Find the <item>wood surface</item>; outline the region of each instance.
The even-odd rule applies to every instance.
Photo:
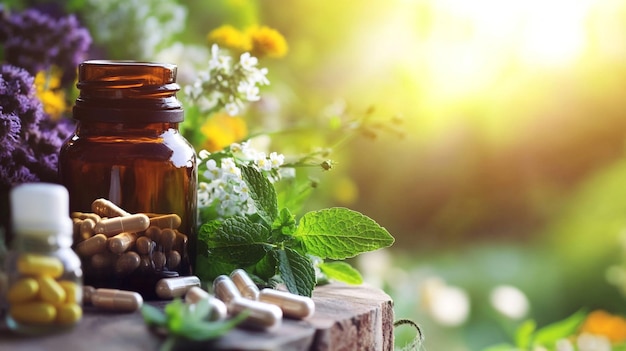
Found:
[[[280,328],[272,332],[263,332],[237,328],[220,338],[210,342],[178,343],[175,350],[311,350],[315,351],[356,350],[393,350],[393,304],[391,298],[381,290],[365,285],[356,286],[334,283],[317,287],[312,294],[316,309],[313,316],[305,320],[284,319]],[[50,335],[40,336],[22,336],[11,333],[4,327],[0,328],[0,350],[5,351],[109,351],[158,350],[165,339],[147,329],[140,312],[128,313],[117,313],[105,312],[86,306],[82,321],[71,330]],[[162,307],[168,301],[151,301],[147,303]]]

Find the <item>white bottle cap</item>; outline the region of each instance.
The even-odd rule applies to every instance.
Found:
[[[11,191],[10,197],[11,201],[12,220],[13,228],[16,233],[27,233],[47,235],[53,233],[57,234],[72,235],[72,221],[69,217],[69,195],[67,189],[61,185],[48,183],[26,183],[14,187]]]

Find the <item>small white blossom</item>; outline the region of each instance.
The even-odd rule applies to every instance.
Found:
[[[203,149],[199,151],[198,154],[199,159],[201,160],[208,159],[206,158],[210,157],[211,153],[205,149]]]
[[[249,101],[256,101],[260,100],[259,92],[259,88],[255,85],[252,83],[245,81],[241,81],[237,89],[238,91],[239,92],[245,95],[245,99]]]
[[[284,161],[285,157],[283,154],[279,154],[275,152],[271,152],[269,156],[271,167],[275,169],[278,168],[284,164]]]
[[[224,107],[228,115],[232,116],[236,116],[239,112],[239,106],[234,102],[228,102]]]
[[[567,339],[561,339],[556,342],[556,351],[575,351],[574,345],[573,345],[571,341]]]
[[[588,333],[584,333],[579,335],[577,339],[577,346],[580,351],[611,351],[612,348],[610,340],[605,336],[593,335]]]
[[[250,54],[249,52],[246,52],[240,55],[240,63],[242,67],[245,70],[253,70],[257,64],[258,63],[258,59]]]
[[[204,177],[210,180],[215,180],[220,178],[222,173],[222,170],[218,167],[217,166],[216,161],[212,159],[211,159],[206,162],[207,169],[208,170],[203,173]]]

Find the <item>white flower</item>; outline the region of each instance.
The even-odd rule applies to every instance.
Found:
[[[441,278],[430,278],[423,284],[423,301],[427,311],[433,319],[438,323],[445,326],[458,326],[464,323],[468,318],[470,310],[470,304],[468,295],[465,291],[458,287],[447,285]]]
[[[258,59],[250,54],[249,52],[246,52],[240,55],[240,63],[243,69],[246,70],[250,70],[254,69],[258,62]]]
[[[561,339],[556,342],[556,351],[575,351],[574,346],[570,340],[566,339]]]
[[[216,161],[212,159],[211,159],[206,162],[207,169],[208,170],[204,172],[203,176],[208,179],[211,180],[215,180],[220,178],[222,174],[222,170],[218,167],[217,166]]]
[[[231,116],[236,116],[239,112],[239,106],[234,102],[228,102],[230,103],[226,103],[225,108],[224,106],[226,112]]]
[[[284,160],[285,158],[283,154],[279,154],[275,152],[271,152],[269,156],[270,161],[272,169],[273,168],[278,168],[284,164]]]
[[[211,153],[205,149],[203,149],[198,152],[198,156],[200,160],[203,160],[209,157],[210,157]]]
[[[577,339],[577,345],[580,351],[611,351],[611,343],[609,339],[605,336],[593,335],[588,333],[584,333],[579,335]]]
[[[253,70],[249,76],[250,81],[254,83],[255,84],[265,85],[269,85],[270,83],[266,76],[268,73],[268,69],[266,68],[260,68],[262,69],[257,69]]]
[[[492,305],[498,312],[507,317],[513,319],[519,319],[525,316],[529,309],[529,302],[524,293],[514,286],[502,285],[493,289],[490,295],[490,301]]]
[[[259,88],[254,84],[246,81],[241,81],[237,89],[239,93],[241,93],[245,95],[245,99],[249,101],[256,101],[260,100],[259,92]]]

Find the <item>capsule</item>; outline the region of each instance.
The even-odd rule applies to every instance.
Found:
[[[109,251],[116,254],[120,254],[124,252],[130,248],[137,239],[137,234],[128,232],[124,232],[109,238],[107,244]]]
[[[112,202],[104,198],[100,198],[93,201],[91,206],[93,212],[101,216],[106,217],[116,217],[129,216],[130,214]]]
[[[241,294],[229,276],[225,275],[219,275],[213,282],[213,291],[216,297],[223,301],[227,305],[233,300],[237,298],[241,298]]]
[[[259,289],[246,272],[245,270],[241,269],[237,269],[230,273],[230,277],[241,294],[242,297],[254,300],[258,300]]]
[[[119,256],[115,265],[115,269],[118,274],[128,274],[132,272],[139,267],[141,260],[140,255],[133,251],[129,251]]]
[[[152,255],[152,260],[154,264],[156,270],[162,270],[166,263],[167,258],[166,257],[164,253],[159,251],[155,251]]]
[[[93,236],[96,223],[96,222],[89,218],[86,219],[81,221],[80,226],[80,239],[85,240]]]
[[[72,212],[71,214],[71,218],[82,219],[80,220],[90,219],[97,223],[102,219],[100,216],[94,213],[73,212]]]
[[[201,288],[196,286],[193,286],[186,292],[185,297],[185,302],[188,304],[195,304],[202,300],[206,300],[210,307],[210,312],[208,318],[211,321],[215,321],[222,320],[226,319],[227,315],[227,308],[223,301],[218,299]]]
[[[135,243],[137,252],[140,254],[145,255],[149,254],[153,249],[153,243],[154,243],[151,239],[146,236],[141,236],[136,239]]]
[[[176,214],[170,214],[166,215],[160,215],[156,217],[150,217],[150,226],[156,226],[163,229],[166,228],[177,229],[181,224],[181,217]]]
[[[11,285],[7,293],[7,299],[10,304],[25,302],[29,300],[34,299],[37,295],[39,291],[39,285],[36,279],[32,278],[21,278]]]
[[[195,276],[186,276],[184,277],[168,278],[164,278],[159,280],[156,285],[156,292],[157,296],[163,299],[169,299],[182,296],[186,294],[188,290],[192,287],[200,287],[201,282],[199,278]]]
[[[31,302],[20,304],[15,304],[10,306],[9,313],[13,319],[19,322],[37,324],[47,324],[51,323],[55,320],[57,313],[56,309],[53,304],[45,302],[41,302]]]
[[[82,317],[82,307],[76,303],[68,303],[57,306],[56,310],[56,321],[61,324],[73,324],[79,321]]]
[[[134,214],[126,216],[104,219],[98,222],[94,228],[94,232],[104,234],[110,237],[111,236],[124,232],[137,232],[145,230],[149,227],[149,218],[143,214]]]
[[[101,289],[96,289],[91,298],[91,303],[96,307],[108,310],[123,312],[133,312],[139,309],[143,303],[143,297],[137,292],[113,289],[99,288]]]
[[[315,310],[315,302],[310,298],[305,296],[301,296],[284,291],[277,290],[269,288],[265,288],[260,291],[259,296],[259,301],[260,301],[276,305],[281,308],[283,314],[287,317],[298,319],[302,319],[307,318],[313,315]]]
[[[160,235],[160,239],[159,243],[163,249],[163,251],[167,253],[171,251],[175,243],[176,237],[176,233],[173,229],[166,228],[161,231]]]
[[[180,253],[174,250],[172,250],[165,256],[167,256],[167,260],[166,265],[169,270],[174,270],[179,265],[181,261],[181,257]]]
[[[247,327],[269,331],[278,328],[281,324],[283,315],[282,311],[278,306],[259,301],[239,297],[232,300],[228,306],[228,310],[231,315],[237,315],[247,310],[248,315],[245,319],[242,325]]]
[[[83,304],[91,304],[91,299],[94,294],[95,294],[96,290],[96,288],[92,286],[84,285],[82,291],[82,300]]]
[[[108,252],[101,252],[93,255],[90,260],[91,265],[94,269],[101,270],[110,268],[114,266],[117,261],[119,256],[115,254]]]
[[[64,280],[57,283],[62,287],[65,292],[66,296],[65,303],[80,303],[83,299],[83,291],[78,284],[72,281]]]
[[[19,272],[24,275],[46,275],[55,278],[60,277],[64,271],[63,263],[57,257],[46,256],[34,254],[22,254],[17,261],[17,268]]]
[[[105,251],[107,246],[107,237],[103,234],[96,234],[90,238],[81,242],[76,245],[76,252],[80,255],[84,257],[88,257],[101,252]]]
[[[58,304],[63,303],[66,299],[67,295],[65,291],[61,285],[57,281],[52,278],[48,276],[41,276],[37,279],[39,284],[39,295],[44,302],[48,302],[52,304]]]

